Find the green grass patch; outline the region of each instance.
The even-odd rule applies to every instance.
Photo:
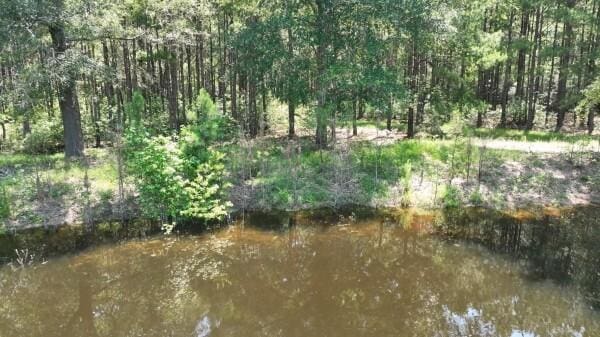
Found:
[[[519,141],[538,142],[543,142],[560,141],[572,143],[590,141],[596,141],[600,140],[600,136],[590,136],[586,134],[569,134],[544,131],[529,131],[509,129],[494,129],[480,128],[471,130],[474,136],[481,138],[492,139],[502,139]]]
[[[414,179],[426,179],[433,181],[445,182],[457,178],[469,178],[470,182],[476,180],[480,160],[485,162],[485,167],[496,167],[506,160],[522,157],[523,153],[516,151],[482,149],[465,138],[454,140],[407,140],[393,144],[378,146],[367,141],[349,144],[348,148],[341,149],[317,150],[308,146],[302,146],[300,153],[292,151],[284,144],[279,145],[254,143],[251,148],[244,148],[238,145],[228,145],[228,169],[232,174],[234,185],[239,185],[244,180],[251,188],[257,204],[271,208],[285,209],[301,205],[305,207],[335,205],[339,203],[351,203],[368,204],[375,200],[389,200],[391,188],[395,187],[400,204],[411,205],[412,183]],[[450,206],[456,203],[451,200],[447,201]],[[451,193],[450,198],[457,196]],[[293,199],[298,203],[294,206]]]
[[[14,154],[1,153],[0,156],[0,168],[26,168],[36,166],[53,166],[57,163],[64,160],[64,154],[42,155]]]

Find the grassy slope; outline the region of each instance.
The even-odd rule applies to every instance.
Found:
[[[551,154],[525,152],[508,149],[484,149],[481,140],[407,140],[379,146],[367,141],[342,144],[334,151],[319,151],[314,148],[310,139],[301,139],[292,145],[283,139],[264,138],[256,141],[223,146],[228,155],[228,166],[234,186],[230,194],[237,208],[280,209],[322,207],[334,207],[351,203],[364,205],[438,207],[446,205],[478,204],[496,208],[513,208],[527,205],[569,205],[596,201],[599,196],[592,194],[600,189],[600,163],[597,154],[588,152]],[[26,226],[57,225],[82,221],[84,207],[97,222],[113,215],[116,203],[117,175],[114,156],[110,150],[88,149],[89,167],[87,172],[91,195],[86,197],[84,162],[66,162],[61,154],[43,156],[11,155],[0,155],[1,183],[9,195],[10,215],[7,224],[20,227]],[[586,141],[588,138],[561,137],[554,134],[475,130],[479,137],[516,139],[534,142],[561,141],[565,142]]]
[[[463,139],[456,141],[411,140],[380,146],[365,142],[352,144],[346,149],[324,152],[314,151],[304,144],[300,156],[291,155],[286,145],[281,145],[257,143],[253,145],[254,161],[247,161],[247,151],[230,160],[244,165],[230,165],[237,170],[251,172],[252,178],[246,182],[245,187],[235,191],[234,195],[249,195],[246,208],[259,208],[334,207],[346,203],[353,203],[377,206],[404,206],[436,207],[451,204],[471,203],[500,208],[512,208],[532,204],[567,205],[590,202],[597,198],[590,193],[600,186],[599,164],[595,155],[584,153],[543,154],[501,149],[485,149],[477,145],[480,141]],[[244,200],[237,200],[237,206],[244,205]]]
[[[10,201],[10,213],[9,224],[21,226],[53,226],[65,223],[81,222],[82,207],[87,204],[87,190],[91,192],[89,197],[90,203],[97,207],[104,206],[114,200],[117,183],[116,165],[114,159],[108,150],[87,149],[88,159],[87,179],[90,187],[86,189],[86,164],[82,161],[67,161],[62,154],[36,156],[17,154],[0,154],[0,183],[6,191]]]

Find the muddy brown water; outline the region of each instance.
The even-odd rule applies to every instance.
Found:
[[[35,231],[0,238],[0,245],[20,250],[18,256],[5,256],[13,262],[0,266],[0,337],[20,336],[283,336],[536,336],[600,336],[600,208],[582,208],[564,211],[552,210],[508,214],[478,209],[428,213],[411,210],[396,211],[295,214],[255,214],[230,226],[202,233],[168,236],[156,235],[141,239],[113,241],[103,239],[106,235],[91,234],[81,230]]]

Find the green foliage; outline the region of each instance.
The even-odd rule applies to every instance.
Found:
[[[186,117],[189,122],[198,123],[202,123],[207,120],[215,117],[217,113],[217,108],[215,104],[212,100],[209,93],[203,88],[202,88],[194,100],[191,106],[187,109],[186,113]]]
[[[203,163],[198,166],[196,178],[187,183],[185,190],[189,196],[189,205],[181,214],[192,218],[203,219],[222,219],[228,214],[228,210],[232,205],[228,202],[224,202],[225,198],[225,189],[230,186],[225,181],[225,167],[223,163],[223,154],[215,151],[211,151],[207,162]]]
[[[99,110],[96,115],[91,118],[84,118],[88,116],[82,117],[83,128],[83,132],[85,139],[88,144],[92,144],[96,142],[96,137],[99,137],[101,142],[103,141],[110,140],[111,124],[110,118],[117,115],[117,107],[109,104],[108,99],[104,98],[100,100],[100,101],[97,107]]]
[[[204,163],[209,162],[215,153],[208,149],[212,144],[229,140],[233,138],[236,133],[236,129],[235,122],[230,118],[218,113],[216,106],[205,89],[201,89],[193,103],[186,112],[186,115],[190,124],[182,128],[178,146],[180,149],[185,172],[188,177],[194,177],[199,167]]]
[[[55,153],[62,150],[64,143],[62,133],[62,126],[58,121],[50,120],[41,120],[33,125],[30,133],[26,135],[22,142],[22,152],[29,154],[48,154]]]
[[[469,130],[473,135],[480,138],[501,139],[531,142],[542,142],[561,141],[571,143],[590,141],[599,138],[596,136],[591,136],[584,134],[568,134],[556,132],[542,131],[536,131],[516,130],[499,128],[495,129],[487,129],[482,128],[476,129]]]
[[[8,192],[5,186],[0,186],[0,220],[5,219],[9,217],[11,213],[11,208],[10,206],[11,200],[8,194]],[[1,230],[1,225],[0,227],[0,232]]]
[[[155,218],[177,218],[181,210],[186,208],[188,201],[185,191],[185,180],[179,173],[181,165],[177,149],[171,140],[166,137],[160,136],[152,138],[146,138],[129,130],[126,140],[128,172],[133,176],[140,195],[140,202],[144,215]]]
[[[463,116],[461,112],[455,109],[452,114],[451,120],[442,126],[441,129],[446,137],[451,138],[455,138],[463,135],[463,132],[465,128],[465,121]]]
[[[228,186],[225,182],[226,171],[222,162],[223,154],[209,148],[211,144],[221,138],[220,118],[214,117],[216,111],[206,110],[207,114],[200,114],[205,122],[184,127],[178,140],[163,136],[151,136],[147,130],[137,122],[135,117],[144,107],[142,95],[137,96],[126,108],[131,121],[126,131],[126,155],[128,172],[132,175],[140,195],[140,203],[145,216],[166,220],[175,221],[179,218],[187,218],[205,220],[222,219],[230,206],[225,200],[225,193]],[[203,98],[196,101],[201,102],[203,107],[215,106]]]
[[[469,202],[473,205],[478,206],[482,205],[484,201],[481,192],[478,190],[476,190],[472,192],[469,198]]]
[[[186,112],[189,124],[182,129],[180,136],[181,141],[179,145],[183,155],[186,159],[188,168],[188,174],[192,175],[198,166],[209,159],[207,150],[210,145],[216,142],[222,142],[232,139],[236,134],[237,128],[234,121],[230,118],[218,113],[216,106],[205,89],[202,89],[192,104]]]
[[[407,207],[411,205],[412,199],[412,164],[409,159],[402,167],[401,187],[402,187],[401,205],[404,207]]]
[[[600,78],[599,78],[591,84],[584,92],[584,99],[581,101],[580,106],[583,109],[589,109],[595,106],[600,105]]]
[[[442,196],[442,201],[444,208],[452,209],[455,208],[459,208],[462,204],[461,192],[460,191],[457,187],[451,185],[447,185]]]
[[[144,98],[141,93],[141,92],[136,90],[133,94],[132,99],[125,107],[125,112],[128,118],[127,119],[128,125],[135,128],[141,125],[142,117],[145,107],[145,103]]]

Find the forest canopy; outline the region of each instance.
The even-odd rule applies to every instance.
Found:
[[[233,120],[242,134],[251,138],[266,133],[274,117],[285,123],[289,137],[296,135],[300,116],[319,147],[327,147],[335,135],[336,123],[351,123],[356,134],[357,120],[368,118],[384,121],[389,130],[396,119],[409,139],[419,133],[437,134],[457,111],[476,126],[496,126],[529,130],[537,128],[594,130],[594,116],[598,109],[598,56],[600,40],[600,0],[481,0],[477,1],[383,0],[156,0],[95,1],[85,0],[0,0],[0,114],[3,148],[37,152],[51,152],[63,149],[68,157],[82,156],[85,146],[111,146],[128,118],[125,109],[137,90],[146,99],[140,122],[155,135],[174,135],[189,123],[187,112],[201,90],[207,92],[219,111]],[[285,115],[269,116],[271,101],[288,107]]]

